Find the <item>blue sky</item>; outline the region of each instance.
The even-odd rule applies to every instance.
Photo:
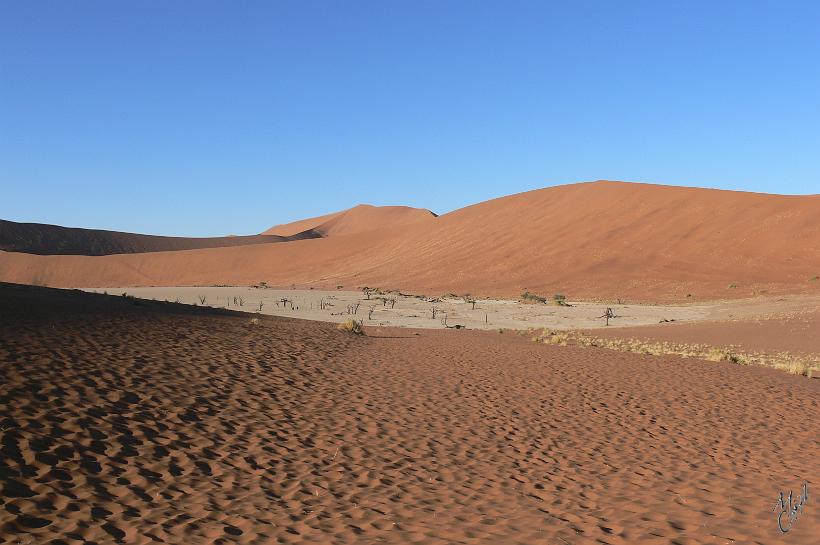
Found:
[[[0,4],[0,219],[188,236],[256,233],[274,224],[366,203],[418,205],[442,213],[486,199],[550,185],[602,178],[779,193],[820,194],[820,2],[521,2],[515,1],[201,2],[5,1]]]

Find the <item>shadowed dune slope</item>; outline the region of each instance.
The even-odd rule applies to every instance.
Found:
[[[820,273],[820,196],[784,196],[616,182],[595,182],[554,187],[487,201],[427,221],[334,237],[270,245],[100,257],[44,257],[0,253],[0,280],[68,287],[89,286],[247,284],[265,281],[272,285],[305,287],[376,286],[432,294],[448,292],[517,297],[524,289],[548,295],[561,291],[571,297],[646,300],[686,300],[689,293],[695,298],[748,296],[764,289],[774,292],[820,292],[820,282],[809,280]]]
[[[820,381],[753,367],[571,347],[545,346],[515,335],[469,331],[414,331],[367,328],[368,338],[345,334],[329,324],[262,317],[254,325],[247,315],[92,294],[0,285],[0,543],[249,544],[550,544],[583,545],[761,543],[815,544],[820,526],[812,496],[786,537],[779,534],[774,506],[781,491],[798,493],[803,482],[816,491],[820,469],[820,447],[812,421],[820,396]]]
[[[262,235],[196,238],[159,236],[111,231],[64,227],[52,225],[31,223],[22,223],[0,220],[0,250],[43,255],[83,255],[94,256],[118,254],[184,250],[282,242],[307,238],[315,238],[319,235],[305,233],[290,237],[284,236]]]
[[[314,218],[307,219],[283,225],[274,226],[262,234],[267,235],[290,236],[305,232],[313,232],[325,237],[357,233],[432,220],[437,216],[428,210],[401,206],[384,206],[360,205],[350,209]]]

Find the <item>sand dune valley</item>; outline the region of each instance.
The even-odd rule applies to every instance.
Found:
[[[499,198],[440,215],[419,208],[365,205],[270,228],[259,234],[196,239],[0,221],[0,543],[68,545],[137,544],[546,544],[820,544],[820,434],[820,195],[790,196],[607,181],[563,185]]]

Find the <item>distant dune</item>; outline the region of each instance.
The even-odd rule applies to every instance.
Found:
[[[22,223],[0,220],[0,250],[42,255],[77,255],[96,256],[118,254],[184,250],[281,242],[306,238],[315,238],[320,236],[308,233],[286,236],[260,235],[196,238],[158,236],[111,231],[73,228],[33,223]]]
[[[809,280],[820,273],[820,196],[788,196],[603,181],[553,187],[487,201],[436,218],[335,236],[287,243],[98,257],[0,254],[0,280],[65,287],[101,286],[249,284],[264,281],[271,285],[307,287],[376,286],[430,294],[449,292],[513,297],[525,290],[548,294],[559,292],[582,298],[627,298],[631,300],[684,300],[717,297],[738,298],[759,292],[818,292],[820,282]],[[308,227],[332,233],[336,226],[344,233],[344,215],[336,215]]]
[[[322,216],[307,219],[283,225],[275,226],[262,233],[266,235],[291,236],[306,232],[313,232],[323,237],[357,233],[432,220],[436,215],[428,210],[401,206],[382,206],[360,205],[350,209]]]

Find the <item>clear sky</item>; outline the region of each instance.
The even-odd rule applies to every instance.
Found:
[[[556,184],[598,179],[612,179],[793,194],[820,193],[820,2],[692,1],[389,1],[265,2],[153,1],[0,1],[0,219],[187,236],[257,233],[274,224],[346,208],[359,203],[411,205],[441,213],[498,196]]]

